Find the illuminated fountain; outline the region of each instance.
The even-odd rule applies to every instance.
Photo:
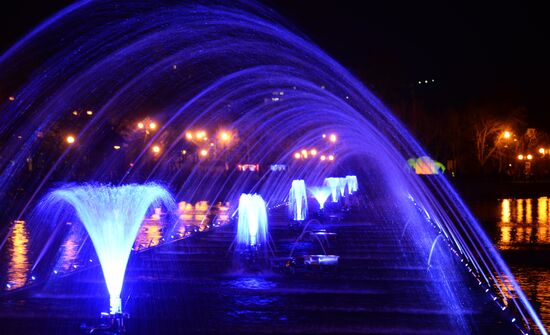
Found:
[[[357,177],[354,175],[349,175],[345,177],[347,185],[348,194],[353,194],[358,191],[358,184]]]
[[[256,194],[242,194],[239,200],[238,215],[237,238],[237,246],[242,249],[246,249],[250,247],[255,248],[266,244],[267,240],[268,221],[267,218],[266,205],[262,197]]]
[[[241,193],[259,192],[270,206],[284,203],[288,196],[288,184],[299,178],[321,183],[324,176],[336,175],[349,162],[366,187],[365,194],[374,195],[369,205],[382,204],[392,207],[381,213],[380,228],[387,236],[394,235],[396,224],[409,223],[404,235],[415,242],[406,254],[410,265],[424,266],[433,245],[430,272],[434,280],[426,285],[425,294],[433,296],[448,313],[451,324],[462,330],[468,328],[467,318],[455,317],[468,312],[455,306],[477,293],[459,294],[457,289],[464,286],[460,275],[464,269],[453,264],[455,253],[471,265],[471,270],[501,305],[506,303],[519,316],[515,324],[525,329],[537,328],[545,335],[546,330],[512,273],[476,219],[445,178],[422,178],[404,168],[409,157],[423,157],[427,154],[401,123],[355,76],[270,10],[255,2],[183,2],[159,0],[150,2],[123,1],[112,7],[112,1],[80,1],[53,16],[0,55],[0,90],[13,98],[0,100],[0,135],[3,139],[0,154],[4,163],[0,167],[0,214],[4,222],[24,219],[29,222],[28,233],[33,256],[41,254],[40,227],[26,219],[47,188],[58,182],[74,180],[105,180],[116,184],[160,180],[171,186],[178,199],[221,201],[238,199]],[[240,204],[238,242],[247,246],[265,243],[265,205],[259,196],[243,195]],[[201,129],[216,129],[223,121],[238,133],[239,141],[233,136],[206,136]],[[259,168],[254,171],[231,172],[226,165],[243,159]],[[328,177],[324,184],[331,189],[331,202],[338,202],[341,195],[340,180]],[[265,172],[274,161],[289,167],[285,172]],[[194,140],[186,142],[197,154],[191,160],[190,149],[180,147],[188,132]],[[416,204],[431,218],[416,219]],[[105,277],[111,276],[109,262],[102,255]],[[330,138],[331,152],[320,152]],[[136,111],[158,111],[148,116],[137,115]],[[142,200],[152,195],[144,193],[132,195]],[[118,270],[117,280],[121,286],[124,271]],[[59,192],[68,196],[77,190],[66,189]],[[117,311],[118,297],[114,292],[113,307]],[[434,234],[445,235],[434,245]],[[91,165],[90,157],[104,157]],[[203,135],[197,143],[194,129]],[[180,214],[186,218],[189,212],[184,207]],[[113,247],[118,254],[122,246],[117,244]],[[303,148],[318,148],[314,153]],[[75,130],[64,126],[75,124]],[[351,192],[353,183],[346,183]]]
[[[308,209],[307,206],[307,197],[306,188],[304,180],[293,180],[291,188],[289,192],[289,209],[290,215],[294,221],[304,221],[306,218]]]
[[[312,194],[317,201],[319,205],[319,208],[321,211],[324,207],[325,203],[331,195],[332,191],[330,187],[311,187],[309,189]]]
[[[324,179],[324,184],[330,188],[331,192],[331,196],[332,202],[338,202],[338,201],[340,197],[340,184],[341,186],[340,178],[334,177],[329,177]]]
[[[165,188],[153,183],[140,185],[132,184],[117,187],[108,185],[79,185],[62,187],[51,192],[44,199],[44,207],[57,212],[60,205],[68,205],[73,208],[76,214],[86,229],[99,259],[104,277],[110,297],[110,313],[115,319],[122,313],[121,294],[126,268],[132,247],[139,229],[146,215],[148,209],[155,205],[176,206],[171,195]],[[68,207],[62,211],[70,211]]]

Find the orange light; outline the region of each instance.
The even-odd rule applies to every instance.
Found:
[[[153,146],[152,149],[153,153],[157,154],[160,153],[161,150],[159,146],[157,145]]]
[[[544,155],[546,151],[544,148],[539,148],[539,153]]]
[[[229,141],[231,137],[229,133],[224,131],[222,132],[221,132],[220,136],[221,140],[225,142]]]
[[[504,131],[503,136],[506,140],[507,139],[511,138],[511,134],[512,135],[510,131]]]
[[[141,122],[140,121],[137,125],[137,126],[139,129],[143,129],[144,128],[144,124]]]
[[[330,141],[334,143],[337,141],[337,136],[335,134],[331,134],[329,138]]]
[[[68,135],[66,138],[66,142],[70,144],[73,144],[75,141],[75,137],[71,135]]]
[[[527,157],[528,160],[532,160],[533,158],[534,157],[530,154],[528,154]]]
[[[86,110],[86,114],[89,116],[92,116],[93,115],[93,111],[89,110],[87,112]]]
[[[200,152],[201,156],[205,157],[206,156],[208,155],[208,151],[206,149],[202,149]]]
[[[149,128],[154,130],[155,129],[157,128],[157,124],[155,122],[151,122],[149,125]]]
[[[524,158],[525,157],[521,154],[520,155],[519,154],[517,158],[519,159],[517,160],[523,160]]]
[[[294,156],[296,159],[300,159],[301,158],[301,154],[297,152],[297,153],[294,154]]]
[[[193,137],[192,133],[188,132],[186,133],[186,137],[188,140],[192,140],[193,138]]]
[[[200,140],[201,139],[205,138],[206,134],[204,131],[201,131],[196,133],[196,138]]]

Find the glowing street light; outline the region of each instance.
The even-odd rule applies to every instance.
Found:
[[[524,159],[524,155],[520,154],[517,156],[518,160],[523,160]]]
[[[539,148],[539,150],[538,150],[540,154],[544,155],[546,153],[546,149],[544,148]]]
[[[186,134],[186,138],[189,140],[192,140],[193,138],[193,134],[191,132],[187,132]]]
[[[113,148],[115,150],[119,150],[121,147],[118,145],[114,145]]]
[[[86,114],[89,116],[92,116],[93,115],[93,111],[92,110],[88,110],[87,112],[86,110]]]
[[[159,154],[161,150],[161,149],[158,145],[154,145],[152,148],[152,152],[155,154]]]
[[[206,157],[208,154],[208,150],[204,149],[203,148],[200,152],[200,154],[202,157]]]
[[[328,158],[329,161],[334,161],[335,157],[333,155],[329,155]]]
[[[300,159],[301,158],[301,154],[298,152],[297,151],[294,155],[295,160],[296,159]]]
[[[534,157],[530,154],[528,154],[527,157],[528,160],[532,160],[533,158]]]
[[[330,142],[335,143],[337,140],[337,136],[335,134],[331,134],[329,138]]]
[[[505,139],[510,139],[512,135],[510,131],[504,131],[503,136]]]
[[[137,125],[138,129],[144,129],[144,125],[143,122],[139,122]]]
[[[311,148],[310,153],[312,156],[316,156],[317,154],[317,150],[316,149],[312,149]]]
[[[321,155],[320,158],[321,161],[325,161],[326,160],[326,156],[325,155]]]
[[[75,141],[75,137],[71,135],[68,135],[66,138],[66,142],[69,144],[73,144]]]
[[[182,155],[186,155],[187,154],[187,150],[182,150],[181,154],[182,152]]]
[[[157,128],[157,124],[154,122],[150,122],[149,124],[149,128],[153,130]]]
[[[223,130],[220,134],[220,137],[221,141],[225,142],[229,142],[231,140],[231,136],[228,132],[224,131]]]

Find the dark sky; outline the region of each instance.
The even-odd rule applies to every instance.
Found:
[[[435,79],[440,90],[435,91],[448,106],[461,106],[477,101],[491,101],[502,102],[526,107],[530,123],[550,130],[550,103],[547,97],[548,81],[550,73],[550,54],[547,47],[550,28],[542,5],[524,2],[509,3],[430,2],[410,1],[405,2],[341,0],[337,1],[291,0],[266,0],[268,4],[280,13],[336,59],[350,69],[379,95],[390,103],[418,80]],[[38,1],[18,0],[0,10],[0,48],[3,50],[48,16],[72,2],[63,0]]]

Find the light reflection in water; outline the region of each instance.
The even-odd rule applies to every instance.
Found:
[[[537,245],[550,244],[550,227],[548,197],[541,197],[536,199],[502,199],[500,203],[500,221],[498,224],[500,235],[497,242],[498,246],[501,250],[505,250],[526,244]]]
[[[60,248],[60,255],[58,263],[55,268],[59,270],[60,269],[66,271],[71,270],[73,266],[77,264],[77,259],[78,253],[81,243],[83,243],[82,239],[83,235],[83,227],[80,225],[74,225],[70,223],[66,223],[72,227],[66,239],[63,243]]]
[[[26,283],[28,277],[30,266],[28,259],[28,233],[25,225],[25,221],[15,221],[12,233],[9,239],[9,257],[7,278],[9,287],[6,288],[13,289],[21,287]]]

